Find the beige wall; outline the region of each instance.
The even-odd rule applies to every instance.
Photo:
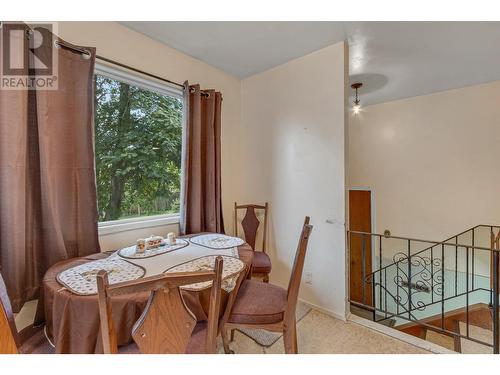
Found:
[[[240,198],[247,202],[270,202],[270,254],[273,266],[271,281],[286,287],[288,281],[300,231],[305,215],[309,215],[314,228],[312,233],[304,273],[312,272],[312,285],[303,284],[300,295],[303,299],[341,317],[345,316],[345,260],[344,227],[345,204],[344,199],[344,110],[345,78],[344,43],[338,43],[244,80],[242,84],[242,100],[243,138],[241,157],[245,170]]]
[[[240,187],[240,173],[241,169],[239,163],[241,112],[241,84],[240,80],[196,59],[190,57],[154,40],[114,22],[59,22],[58,27],[58,35],[72,44],[92,46],[97,48],[97,54],[177,82],[188,80],[192,83],[200,83],[203,88],[213,88],[223,92],[222,119],[222,181],[224,213],[226,218],[230,218],[232,213],[232,203],[236,200]],[[151,229],[146,229],[101,236],[101,242],[102,250],[110,250],[124,246],[144,235],[150,235]],[[178,231],[177,225],[154,228],[154,234],[165,234],[170,231]]]
[[[500,131],[500,81],[366,107],[360,115],[351,115],[349,150],[349,185],[371,187],[375,193],[376,231],[380,233],[389,228],[392,234],[434,240],[442,240],[478,224],[500,224],[500,201],[499,197],[500,175],[499,161]]]
[[[269,202],[271,207],[270,234],[270,252],[273,263],[272,281],[286,287],[302,221],[306,214],[311,216],[314,229],[304,272],[313,273],[313,285],[303,285],[301,295],[306,300],[341,317],[345,315],[344,177],[344,136],[345,52],[343,43],[334,45],[242,81],[210,66],[113,22],[60,22],[59,35],[70,43],[97,47],[98,54],[178,82],[186,80],[199,83],[205,88],[214,88],[222,91],[224,98],[222,111],[222,181],[224,213],[227,233],[232,233],[232,202]],[[102,250],[115,249],[129,244],[142,236],[178,231],[177,224],[100,236]]]

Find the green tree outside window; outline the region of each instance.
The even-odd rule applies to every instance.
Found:
[[[180,208],[180,185],[182,142],[182,100],[134,86],[111,78],[95,74],[95,144],[96,172],[99,218],[100,222],[133,217],[173,213],[178,213]]]

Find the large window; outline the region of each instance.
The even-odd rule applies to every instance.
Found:
[[[99,220],[107,221],[146,216],[178,213],[180,208],[180,186],[182,143],[182,97],[163,89],[156,83],[141,80],[135,81],[108,71],[96,70],[95,79],[95,149]]]

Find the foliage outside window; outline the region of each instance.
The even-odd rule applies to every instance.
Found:
[[[103,75],[95,74],[95,143],[96,171],[99,217],[99,221],[106,221],[143,216],[178,213],[180,208],[180,185],[182,142],[182,100],[139,87]]]

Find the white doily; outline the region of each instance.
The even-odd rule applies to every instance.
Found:
[[[110,284],[115,284],[121,282],[142,278],[146,271],[141,267],[114,256],[111,256],[107,258],[89,262],[63,271],[57,275],[57,281],[63,285],[73,293],[81,295],[90,295],[97,294],[97,289],[96,276],[99,270],[104,270],[108,272],[108,279]]]
[[[136,247],[135,245],[128,247],[122,249],[118,251],[118,255],[124,258],[133,259],[140,259],[147,258],[159,255],[173,251],[178,250],[185,247],[189,245],[188,241],[181,239],[177,239],[175,245],[166,245],[151,249],[147,249],[142,253],[136,252]]]
[[[245,264],[240,259],[229,256],[222,256],[223,260],[222,287],[225,291],[230,292],[234,289],[238,276],[245,268]],[[164,272],[166,273],[183,272],[192,272],[208,270],[213,271],[217,255],[212,255],[199,258],[173,267]],[[180,288],[187,290],[203,290],[211,287],[212,282],[210,281],[183,286]]]
[[[221,234],[212,233],[210,234],[205,234],[193,237],[190,238],[190,242],[206,247],[214,249],[226,249],[243,245],[244,241],[237,237],[233,237]]]

